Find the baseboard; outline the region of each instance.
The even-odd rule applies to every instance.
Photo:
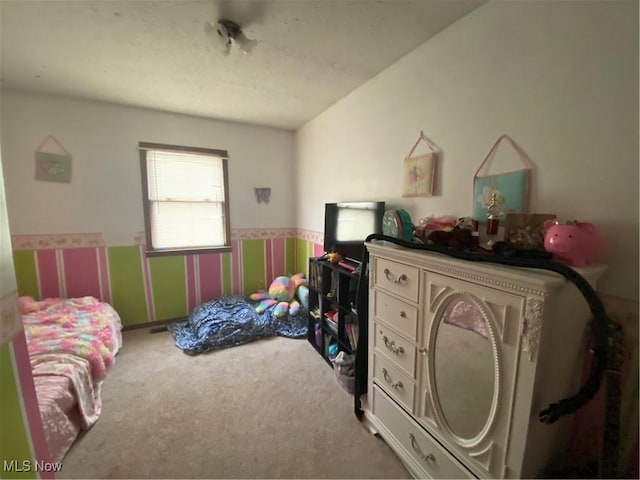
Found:
[[[142,329],[148,329],[156,331],[163,331],[164,329],[159,328],[178,321],[182,321],[187,319],[187,317],[179,317],[177,318],[169,319],[150,322],[140,323],[142,324],[127,325],[123,326],[122,331],[126,331]]]

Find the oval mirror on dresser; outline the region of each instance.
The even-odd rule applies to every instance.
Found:
[[[462,439],[471,439],[479,435],[489,419],[496,389],[496,367],[490,327],[481,309],[469,298],[464,295],[452,295],[440,316],[436,318],[433,361],[435,387],[434,400],[438,404],[447,425],[454,435]]]

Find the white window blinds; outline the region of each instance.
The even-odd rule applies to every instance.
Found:
[[[225,196],[223,159],[216,156],[156,150],[148,150],[147,155],[147,175],[152,243],[154,249],[218,247],[226,245],[225,212]]]

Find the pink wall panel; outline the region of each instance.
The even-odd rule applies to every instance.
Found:
[[[93,296],[97,298],[101,297],[97,250],[96,248],[70,248],[62,250],[63,265],[66,288],[66,296],[70,298],[74,297]]]
[[[322,244],[314,243],[313,252],[313,256],[315,257],[319,257],[323,255],[324,253],[324,247]]]
[[[270,285],[274,277],[273,241],[273,239],[268,239],[264,241],[265,255],[265,277],[264,281],[266,286]]]
[[[204,254],[199,256],[199,262],[200,288],[202,302],[218,298],[222,295],[222,275],[221,256],[218,254]]]
[[[285,248],[285,238],[273,238],[272,241],[272,265],[273,272],[272,276],[268,281],[267,285],[269,285],[275,277],[286,275]]]
[[[59,297],[61,296],[58,278],[58,270],[55,250],[37,250],[36,255],[41,297],[44,298]]]
[[[30,430],[35,457],[38,461],[49,462],[50,456],[44,429],[42,423],[33,380],[31,366],[26,341],[25,333],[23,331],[12,340],[16,370],[19,377],[24,404],[25,411]],[[56,477],[52,472],[40,471],[39,476],[43,479],[51,479]]]

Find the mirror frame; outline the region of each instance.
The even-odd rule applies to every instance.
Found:
[[[454,290],[437,299],[437,306],[431,319],[428,331],[427,343],[429,352],[428,359],[428,373],[427,377],[429,401],[434,412],[438,423],[438,427],[447,433],[457,444],[467,448],[476,446],[482,442],[490,431],[495,421],[500,407],[502,394],[502,373],[503,369],[501,349],[498,340],[496,322],[489,309],[485,307],[482,301],[468,292]],[[487,326],[487,331],[494,362],[494,388],[490,411],[484,425],[476,436],[469,438],[462,438],[454,432],[447,421],[438,397],[435,376],[435,349],[438,330],[443,320],[443,314],[455,299],[470,301],[480,312]]]

